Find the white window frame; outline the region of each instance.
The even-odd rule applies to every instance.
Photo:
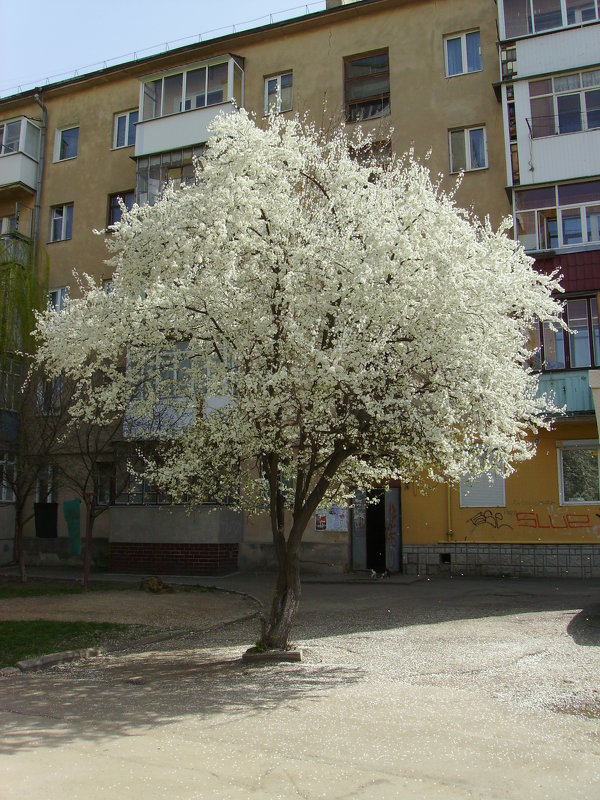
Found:
[[[12,488],[6,481],[5,476],[9,466],[12,467],[13,481],[16,474],[16,460],[15,455],[7,451],[2,451],[0,454],[0,464],[2,468],[2,479],[0,482],[0,504],[11,503],[15,502],[15,496]]]
[[[564,479],[563,462],[562,458],[564,450],[583,449],[595,449],[597,454],[597,458],[600,458],[599,447],[598,440],[565,440],[563,441],[558,441],[556,445],[557,452],[558,474],[559,504],[562,506],[585,506],[600,505],[600,499],[595,501],[591,500],[566,500],[564,494]],[[599,489],[599,498],[600,496],[600,487]]]
[[[118,113],[114,115],[113,132],[113,140],[112,149],[122,149],[134,146],[135,144],[135,134],[133,143],[129,143],[129,138],[132,126],[135,129],[139,120],[139,108],[135,108],[130,110]],[[117,142],[119,120],[125,118],[125,127],[124,144],[120,145]],[[133,114],[138,115],[138,119],[132,124],[131,118]]]
[[[60,313],[64,310],[65,304],[69,290],[69,286],[61,286],[63,287],[58,287],[49,291],[49,296],[48,301],[51,308]]]
[[[293,70],[288,70],[281,73],[265,77],[264,82],[264,113],[266,117],[271,113],[282,113],[291,111],[293,107]],[[292,97],[289,107],[283,108],[281,100],[282,96],[281,89],[281,83],[282,77],[292,76]],[[277,85],[276,92],[276,106],[273,110],[269,109],[269,93],[268,91],[269,83],[275,79]]]
[[[61,241],[69,241],[72,237],[72,231],[74,211],[74,203],[66,203],[66,204],[54,206],[51,207],[50,234],[50,243]],[[59,212],[62,218],[61,231],[60,237],[54,238],[54,224],[58,216],[57,212]],[[67,236],[67,225],[68,209],[71,208],[71,236]]]
[[[23,380],[22,375],[22,362],[17,358],[13,356],[9,356],[0,370],[0,384],[2,388],[0,392],[0,409],[7,411],[16,411],[17,407],[16,398],[18,397]]]
[[[506,502],[505,479],[503,475],[491,471],[487,471],[472,479],[470,475],[464,476],[460,481],[459,487],[460,503],[460,508],[506,508]],[[484,503],[474,501],[479,498],[477,497],[470,499],[468,495],[474,491],[485,491],[487,481],[490,494]],[[501,488],[499,503],[496,492],[499,480]]]
[[[76,159],[78,157],[79,141],[79,125],[70,125],[56,129],[55,138],[53,160],[55,162],[62,162]],[[74,156],[70,156],[63,158],[60,156],[62,137],[64,133],[73,130],[78,130],[77,151]]]
[[[526,0],[529,4],[529,10],[531,22],[534,29],[530,32],[521,33],[516,36],[509,37],[506,33],[506,20],[503,0],[501,13],[499,15],[504,35],[504,38],[521,38],[521,37],[547,33],[565,28],[578,27],[596,22],[600,19],[600,0],[593,0],[595,5],[596,15],[594,19],[586,20],[576,20],[572,23],[568,23],[567,7],[566,0],[560,0],[561,14],[561,25],[551,28],[545,28],[540,31],[535,31],[535,19],[533,11],[532,0]]]
[[[587,109],[586,93],[600,91],[600,69],[595,69],[549,76],[545,79],[531,80],[528,87],[543,80],[552,80],[552,92],[531,96],[531,88],[529,88],[530,117],[531,123],[530,136],[535,139],[567,135],[571,133],[580,133],[592,130],[598,130],[600,125],[589,127],[588,120],[591,110]],[[581,126],[579,130],[571,131],[560,131],[560,115],[558,106],[559,98],[573,96],[579,95],[580,120]],[[555,132],[534,136],[533,120],[536,119],[532,110],[532,101],[545,98],[552,98],[553,117],[552,124]],[[573,76],[577,75],[579,79],[579,88],[556,90],[556,80]],[[584,75],[592,75],[598,73],[597,82],[589,86],[583,86],[584,80]]]
[[[462,131],[465,142],[465,149],[466,163],[464,172],[474,172],[484,170],[489,168],[489,164],[487,142],[487,134],[485,125],[477,125],[468,127],[451,129],[448,133],[448,137],[450,161],[450,174],[457,174],[463,170],[459,169],[453,169],[452,139],[452,135]],[[485,161],[483,166],[472,167],[471,162],[470,133],[477,130],[482,130],[483,134]]]
[[[21,118],[14,119],[2,120],[0,123],[0,157],[14,154],[21,151],[21,144],[23,133],[23,119]],[[5,151],[8,125],[19,124],[19,135],[16,141],[16,148]]]
[[[481,61],[481,32],[479,28],[475,28],[467,31],[451,34],[444,36],[444,49],[445,71],[446,77],[451,78],[458,77],[462,75],[477,73],[483,71],[483,64],[477,69],[469,70],[468,65],[466,39],[467,35],[475,33],[479,33],[480,37],[479,46],[479,53]],[[448,49],[448,42],[458,39],[461,41],[461,48],[463,71],[458,73],[449,74]]]

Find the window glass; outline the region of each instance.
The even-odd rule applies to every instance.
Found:
[[[344,64],[345,72],[345,87],[346,117],[348,123],[375,118],[389,114],[390,110],[389,85],[389,68],[388,53],[384,52],[345,60]]]
[[[561,133],[577,132],[582,130],[582,119],[580,101],[580,94],[574,94],[572,95],[559,95],[557,98],[557,104],[559,131]]]
[[[470,149],[470,169],[476,169],[486,167],[484,132],[480,127],[479,129],[474,129],[469,131]]]
[[[514,36],[523,36],[527,33],[531,33],[533,29],[530,12],[529,4],[529,0],[504,0],[504,26],[507,38]]]
[[[446,40],[447,54],[447,62],[448,76],[458,75],[463,73],[462,46],[462,42],[460,37],[456,38]]]
[[[600,127],[600,90],[594,90],[592,91],[586,91],[585,96],[586,113],[587,117],[586,120],[588,129]]]
[[[123,147],[125,144],[126,127],[127,119],[125,115],[123,115],[118,117],[117,122],[116,140],[115,147]]]
[[[593,70],[582,73],[582,84],[584,88],[588,88],[596,86],[600,86],[600,70]]]
[[[572,332],[569,335],[569,344],[571,367],[576,368],[587,367],[591,366],[589,333],[587,311],[587,303],[586,299],[567,300],[567,320],[569,328]]]
[[[560,0],[533,0],[533,10],[535,31],[539,32],[563,26],[562,25],[562,19],[561,4]]]
[[[465,38],[466,40],[467,66],[468,72],[478,71],[482,69],[482,65],[480,47],[480,31],[475,31],[466,34]]]
[[[40,138],[40,129],[35,126],[31,122],[27,121],[25,131],[25,138],[24,149],[25,153],[29,155],[36,160],[39,158]]]
[[[588,241],[593,242],[600,241],[600,206],[588,206],[585,210],[586,217],[587,239]]]
[[[217,104],[222,102],[226,99],[228,74],[228,64],[224,63],[210,66],[208,72],[208,84],[207,105]]]
[[[566,0],[567,20],[567,24],[578,24],[592,20],[596,18],[595,0]]]
[[[288,111],[292,109],[292,73],[288,73],[281,76],[281,111]]]
[[[111,225],[121,221],[122,213],[119,200],[122,199],[128,211],[131,210],[134,202],[134,192],[132,189],[131,191],[115,194],[109,196],[109,215],[108,224]]]
[[[550,210],[538,211],[538,218],[539,245],[541,249],[554,249],[558,247],[558,235],[557,216],[556,209],[548,209]]]
[[[21,127],[21,120],[8,123],[4,127],[4,136],[2,148],[2,154],[5,154],[17,152],[19,148],[19,144]]]
[[[566,246],[583,243],[583,234],[582,229],[580,208],[574,209],[566,209],[561,212],[563,245]]]
[[[600,501],[599,486],[598,461],[598,447],[586,446],[563,447],[560,452],[562,465],[562,489],[561,493],[563,502],[570,503],[596,502]]]
[[[516,209],[521,210],[533,209],[556,206],[556,195],[555,186],[537,189],[515,192]]]
[[[590,181],[585,183],[569,184],[563,185],[558,187],[558,196],[560,205],[573,205],[577,203],[583,203],[596,201],[600,201],[600,181]]]
[[[556,131],[554,111],[554,104],[552,95],[549,96],[533,98],[530,102],[531,112],[532,117],[531,121],[533,138],[555,135]]]
[[[148,120],[160,116],[161,112],[162,92],[162,79],[159,79],[144,83],[143,112],[143,119]]]
[[[536,97],[542,95],[551,94],[553,90],[552,83],[552,78],[529,82],[529,91],[530,97]]]
[[[529,212],[521,212],[516,215],[517,238],[526,250],[537,250],[536,213],[531,211]]]
[[[600,364],[600,332],[598,316],[598,311],[597,298],[593,296],[590,300],[590,307],[592,326],[593,354],[594,352],[594,365],[596,366]]]
[[[128,146],[134,145],[136,132],[135,131],[138,120],[139,114],[138,109],[129,113],[128,130],[128,135],[127,142]]]
[[[187,72],[186,77],[186,94],[185,109],[188,110],[199,108],[206,106],[206,81],[207,73],[206,66],[198,69]]]
[[[564,337],[562,329],[552,330],[548,323],[544,323],[543,328],[544,360],[544,367],[549,370],[562,369],[566,368]]]
[[[163,91],[163,115],[169,115],[175,113],[179,113],[182,109],[182,100],[183,72],[178,74],[165,77]]]
[[[59,160],[64,160],[77,157],[79,128],[76,127],[71,129],[60,131]]]
[[[461,170],[465,170],[467,165],[466,160],[466,152],[464,130],[452,131],[450,135],[451,145],[451,171],[456,172]]]

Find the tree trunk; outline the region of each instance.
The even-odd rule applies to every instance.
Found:
[[[23,544],[23,536],[24,528],[21,511],[16,504],[15,509],[15,526],[14,549],[14,559],[18,562],[21,582],[25,583],[27,580],[24,549]]]
[[[87,591],[89,579],[90,554],[92,539],[92,534],[94,518],[94,494],[90,492],[86,492],[85,496],[86,512],[86,525],[85,542],[84,563],[83,586],[84,591]]]
[[[259,646],[269,649],[286,649],[289,644],[289,639],[293,623],[299,606],[301,590],[298,551],[291,552],[288,550],[279,561],[279,571],[277,585],[273,599],[269,618],[265,625]]]

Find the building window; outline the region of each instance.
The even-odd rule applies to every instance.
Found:
[[[482,508],[505,507],[505,480],[503,476],[494,472],[486,472],[474,478],[468,475],[461,479],[460,484],[460,508]]]
[[[72,127],[66,129],[60,130],[56,132],[54,160],[61,161],[76,158],[78,151],[78,143],[79,127]]]
[[[345,92],[346,122],[352,122],[363,121],[377,118],[390,114],[389,56],[387,50],[380,52],[344,59]]]
[[[598,0],[503,0],[505,37],[510,38],[553,30],[572,25],[579,25],[599,19],[599,5]]]
[[[22,366],[21,361],[14,357],[7,357],[0,371],[0,409],[11,411],[15,411],[16,409],[22,382]]]
[[[527,251],[554,249],[600,243],[600,181],[590,181],[585,183],[569,184],[516,191],[514,195],[516,236]]]
[[[37,478],[36,484],[35,503],[51,503],[56,502],[56,489],[54,477],[54,468],[50,465],[41,468]]]
[[[582,440],[561,442],[557,450],[558,456],[559,490],[560,505],[596,503],[600,502],[598,461],[598,442]]]
[[[16,466],[15,455],[6,451],[0,451],[0,503],[11,503],[15,501],[14,484],[16,477]]]
[[[242,106],[243,66],[235,57],[217,63],[201,65],[144,82],[142,94],[142,120],[146,121],[155,118],[214,105],[233,99]],[[230,86],[230,76],[233,80]]]
[[[485,126],[449,131],[450,161],[450,172],[455,173],[461,171],[474,171],[487,167],[487,147]]]
[[[531,116],[530,124],[531,136],[535,138],[595,129],[600,127],[600,69],[532,81],[529,84]]]
[[[21,130],[21,120],[14,121],[0,124],[0,155],[6,155],[15,153],[19,150],[19,146]]]
[[[290,111],[292,108],[292,92],[293,76],[292,72],[282,74],[270,77],[265,79],[265,114],[276,113]]]
[[[66,204],[64,205],[56,206],[51,209],[51,234],[50,241],[55,242],[64,240],[68,240],[72,238],[73,208],[73,204]]]
[[[178,186],[192,185],[195,180],[194,159],[200,157],[203,151],[202,146],[155,155],[137,160],[136,185],[136,193],[138,205],[154,204],[169,181]]]
[[[482,70],[482,66],[480,42],[480,31],[477,30],[446,37],[444,41],[446,73],[446,76],[450,77]]]
[[[122,201],[129,212],[133,206],[135,194],[134,190],[128,190],[130,191],[109,195],[108,222],[108,226],[113,225],[121,221],[122,213],[120,202],[122,199]]]
[[[49,292],[49,303],[52,309],[58,312],[63,312],[68,294],[68,287],[60,287]]]
[[[138,120],[138,109],[114,115],[113,148],[129,147],[135,144],[135,130]]]
[[[564,318],[569,330],[557,329],[553,330],[548,323],[538,324],[534,333],[537,355],[533,367],[544,371],[587,368],[600,366],[600,336],[597,300],[596,295],[588,297],[570,298],[564,304]]]

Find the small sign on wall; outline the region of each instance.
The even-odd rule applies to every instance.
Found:
[[[315,530],[320,531],[348,531],[348,509],[336,506],[332,506],[330,510],[318,510],[315,515]]]

